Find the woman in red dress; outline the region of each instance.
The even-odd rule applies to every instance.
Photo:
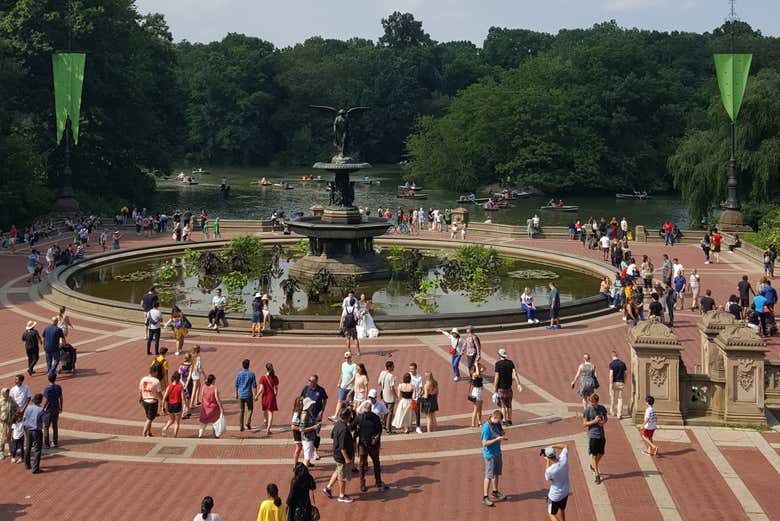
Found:
[[[200,427],[198,437],[202,438],[205,428],[209,425],[213,426],[220,418],[222,411],[222,406],[217,388],[215,384],[216,377],[212,374],[209,374],[205,381],[205,385],[202,390],[202,401],[199,419]],[[215,432],[215,437],[219,437],[216,431]]]
[[[259,393],[261,397],[261,403],[266,429],[266,434],[270,436],[274,410],[278,410],[276,397],[278,392],[279,379],[274,372],[273,366],[270,362],[266,364],[266,374],[261,377],[259,384]]]

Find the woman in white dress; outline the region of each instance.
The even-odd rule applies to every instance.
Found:
[[[366,298],[366,294],[361,294],[358,304],[358,323],[357,327],[358,339],[373,338],[378,337],[379,332],[375,325],[373,318],[370,312],[372,308],[372,301]]]
[[[411,427],[413,412],[411,408],[412,397],[414,389],[411,383],[411,374],[405,373],[403,377],[403,382],[398,387],[400,399],[396,405],[395,411],[392,423],[392,427],[396,429],[403,429],[404,434],[408,433]]]
[[[73,326],[69,316],[67,314],[65,306],[61,306],[59,309],[58,318],[58,325],[63,333],[63,337],[67,340],[68,335],[69,331]]]

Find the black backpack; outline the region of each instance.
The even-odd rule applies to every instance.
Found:
[[[151,372],[158,380],[162,380],[163,376],[163,362],[158,359],[155,359],[151,366]]]
[[[348,329],[355,328],[357,324],[354,311],[354,306],[350,312],[348,308],[343,321],[343,328]]]

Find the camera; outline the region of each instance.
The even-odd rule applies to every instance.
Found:
[[[541,448],[543,449],[540,449],[540,451],[539,455],[543,457],[546,457],[545,451],[547,450],[545,448]]]

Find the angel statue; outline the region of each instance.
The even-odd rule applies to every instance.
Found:
[[[336,148],[338,158],[344,158],[348,156],[348,151],[350,136],[350,114],[354,112],[369,110],[369,107],[363,107],[363,106],[337,110],[336,108],[328,106],[310,105],[311,108],[321,109],[330,111],[336,114],[333,124],[334,140],[334,144]]]

